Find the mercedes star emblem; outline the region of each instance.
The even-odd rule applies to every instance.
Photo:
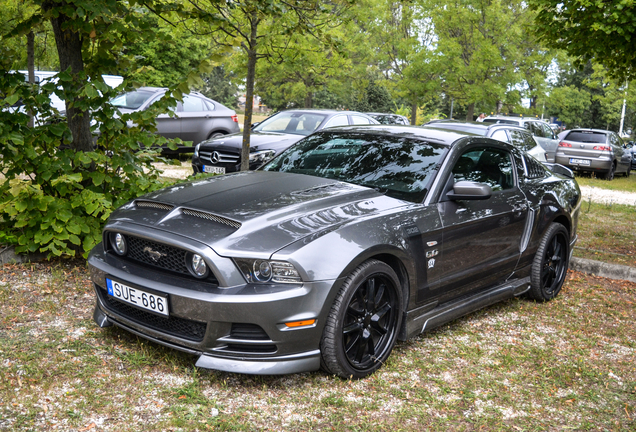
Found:
[[[220,160],[220,156],[218,152],[216,151],[214,151],[211,156],[211,162],[215,164],[217,164]]]

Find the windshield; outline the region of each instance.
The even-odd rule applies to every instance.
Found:
[[[137,90],[118,95],[109,101],[113,106],[121,108],[130,109],[137,109],[143,105],[146,101],[155,95],[155,92],[146,91],[142,90]]]
[[[273,132],[303,135],[308,135],[314,132],[326,117],[326,115],[313,113],[291,112],[281,112],[268,118],[252,129],[259,132]]]
[[[420,202],[425,198],[428,188],[440,161],[445,153],[447,147],[440,145],[403,137],[363,133],[333,131],[319,133],[300,141],[266,165],[262,170],[296,173],[339,180],[373,188],[393,197],[413,202]]]

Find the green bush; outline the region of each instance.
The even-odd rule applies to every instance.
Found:
[[[103,82],[100,76],[83,79],[85,83],[76,95],[63,95],[58,83],[70,79],[70,74],[61,73],[57,84],[49,83],[41,86],[25,84],[21,76],[14,74],[0,74],[0,199],[0,243],[16,245],[16,252],[46,252],[49,257],[85,255],[100,241],[102,225],[114,209],[137,196],[165,186],[151,162],[160,160],[166,163],[155,146],[165,144],[174,149],[176,144],[154,134],[156,117],[159,112],[167,112],[168,105],[176,102],[169,94],[147,111],[120,115],[107,101],[118,92],[125,90],[125,84],[113,90]],[[90,110],[92,118],[92,131],[95,138],[93,151],[87,152],[70,149],[72,138],[64,117],[50,108],[50,93],[58,93],[60,97],[67,97]],[[37,114],[36,127],[28,127],[29,111]],[[22,109],[8,108],[19,101],[24,104]],[[135,125],[128,128],[127,121]]]

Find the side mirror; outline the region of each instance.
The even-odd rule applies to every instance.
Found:
[[[252,123],[250,127],[250,129],[252,129],[260,124],[260,122],[255,122],[257,123]]]
[[[490,198],[492,194],[492,190],[490,186],[486,184],[469,181],[459,181],[453,185],[453,191],[447,193],[447,197],[451,200],[484,200]]]

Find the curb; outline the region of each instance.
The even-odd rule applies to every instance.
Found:
[[[628,266],[616,264],[607,263],[588,259],[572,257],[570,261],[570,269],[597,276],[618,280],[626,280],[632,282],[636,282],[636,268]]]

